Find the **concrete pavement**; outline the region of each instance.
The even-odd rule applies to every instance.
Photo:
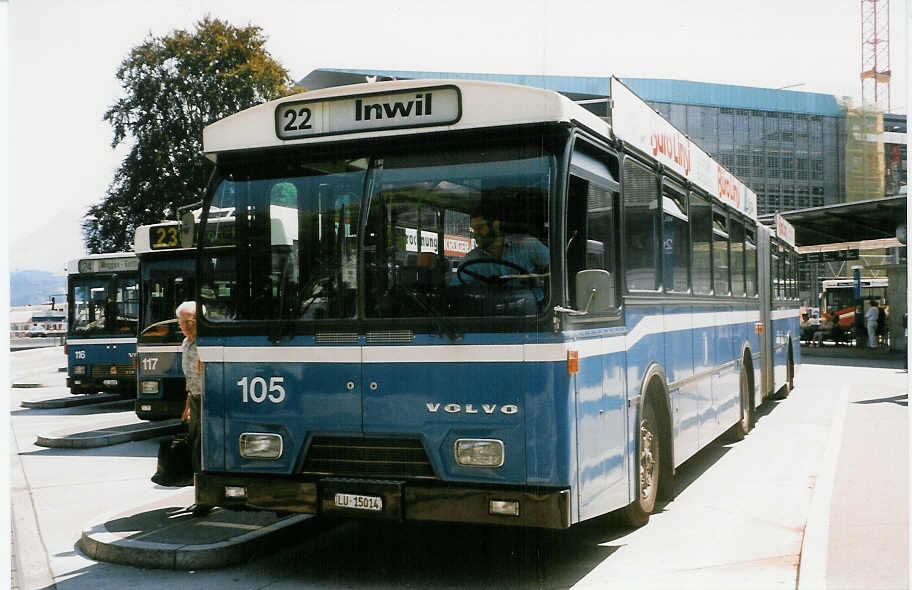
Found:
[[[831,392],[839,398],[839,406],[812,504],[805,535],[799,580],[799,590],[905,589],[909,587],[909,488],[908,373],[904,371],[902,358],[889,354],[856,356],[849,348],[838,355],[829,350],[822,356],[804,352],[804,378],[834,382],[833,374],[840,375]]]
[[[664,505],[645,528],[606,535],[602,524],[589,523],[558,537],[556,558],[531,560],[541,568],[546,587],[729,588],[859,588],[907,588],[908,540],[908,465],[906,377],[901,360],[824,358],[807,355],[798,377],[798,387],[787,400],[763,406],[757,427],[742,444],[716,443],[687,462],[678,476],[676,499]],[[18,573],[27,579],[20,587],[90,588],[102,579],[142,587],[145,579],[157,586],[179,583],[190,568],[223,568],[194,574],[194,586],[219,589],[227,583],[242,587],[264,587],[283,579],[288,587],[347,587],[353,578],[344,575],[359,559],[341,565],[288,563],[282,556],[283,547],[297,556],[310,554],[306,546],[327,543],[343,552],[354,541],[344,533],[324,532],[314,525],[323,520],[221,510],[196,520],[183,510],[193,502],[191,489],[169,490],[149,484],[151,441],[113,447],[123,449],[106,462],[120,464],[117,478],[98,475],[89,480],[35,472],[29,482],[23,461],[36,466],[59,457],[75,460],[84,455],[18,454],[13,440],[15,474],[12,479]],[[110,506],[65,524],[55,506],[75,486],[105,498],[92,506]],[[446,571],[432,573],[420,559],[404,571],[404,586],[450,587]],[[92,560],[165,568],[152,575],[139,569],[121,566],[88,567]],[[248,569],[235,565],[254,554],[262,556]],[[588,554],[601,556],[594,563],[567,556]],[[24,417],[40,420],[38,412],[30,409]],[[78,540],[79,553],[65,552]],[[480,583],[486,578],[483,569],[474,579]],[[266,574],[281,563],[281,570]]]

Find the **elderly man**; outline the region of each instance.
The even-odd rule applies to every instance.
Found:
[[[186,380],[187,400],[181,419],[188,424],[189,436],[193,451],[192,459],[194,472],[199,472],[201,467],[200,422],[201,398],[201,385],[199,361],[196,340],[196,303],[192,301],[186,301],[177,306],[176,313],[181,331],[185,337],[181,345],[182,361],[182,367]]]
[[[192,301],[186,301],[177,306],[176,313],[180,328],[185,337],[181,345],[182,361],[182,367],[186,380],[187,400],[181,419],[188,424],[189,441],[191,445],[192,455],[192,464],[194,473],[201,471],[201,396],[202,388],[199,359],[196,340],[197,331],[196,326],[196,303]],[[202,516],[210,512],[208,507],[194,505],[189,508],[195,516]]]

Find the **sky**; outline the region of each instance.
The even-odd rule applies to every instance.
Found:
[[[861,99],[861,13],[859,0],[770,0],[760,3],[714,0],[621,2],[614,0],[463,0],[459,2],[431,0],[356,1],[342,0],[275,1],[225,0],[0,0],[0,21],[7,51],[0,63],[9,92],[0,105],[8,109],[0,177],[6,178],[8,270],[38,269],[62,273],[67,262],[85,253],[80,227],[88,207],[101,201],[128,146],[112,149],[113,130],[101,117],[123,93],[114,73],[131,48],[153,36],[162,37],[177,29],[191,30],[207,14],[239,26],[258,25],[268,39],[266,49],[298,81],[315,68],[349,68],[559,75],[657,77],[824,93]],[[908,0],[892,0],[891,12],[892,112],[906,113]]]

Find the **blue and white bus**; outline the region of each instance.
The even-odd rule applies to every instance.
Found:
[[[178,326],[175,311],[179,304],[196,297],[196,259],[195,250],[198,210],[185,214],[180,221],[168,221],[157,224],[141,226],[135,232],[134,250],[139,260],[140,294],[139,334],[137,338],[137,397],[134,408],[139,418],[153,420],[180,417],[186,404],[186,382],[183,372],[180,348],[184,337]],[[233,240],[233,210],[220,213],[212,210],[209,227],[209,245],[218,244],[226,240]]]
[[[614,78],[610,100],[582,106],[555,92],[521,86],[471,81],[394,81],[317,90],[257,106],[210,125],[204,131],[204,154],[216,164],[200,223],[209,224],[209,211],[238,211],[233,242],[198,250],[199,350],[203,368],[203,470],[195,478],[198,505],[417,521],[449,521],[560,528],[616,510],[630,523],[644,524],[660,498],[671,497],[676,468],[724,432],[745,437],[764,398],[787,389],[798,360],[798,306],[793,267],[770,274],[771,244],[791,255],[791,247],[756,222],[756,197],[749,189]]]
[[[142,419],[155,420],[180,417],[186,404],[186,389],[181,360],[180,346],[184,337],[178,325],[174,310],[181,302],[195,299],[196,258],[192,243],[182,244],[181,221],[169,221],[157,224],[141,226],[135,232],[134,250],[139,261],[140,287],[139,333],[137,337],[137,397],[135,403],[136,415]]]
[[[139,308],[137,258],[133,253],[111,253],[87,256],[68,262],[68,320],[66,350],[68,361],[67,385],[73,394],[92,394],[101,391],[134,394],[136,386],[134,361]]]

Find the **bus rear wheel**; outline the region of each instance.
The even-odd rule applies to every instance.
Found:
[[[740,418],[738,422],[732,429],[733,438],[737,441],[743,440],[750,431],[753,424],[753,409],[750,395],[749,378],[746,367],[742,367],[740,377]]]
[[[637,456],[637,499],[620,511],[619,517],[623,523],[635,527],[640,527],[647,523],[656,503],[662,466],[660,447],[660,433],[654,409],[651,403],[647,401],[644,407],[639,426]]]
[[[793,351],[790,341],[787,351],[786,368],[786,383],[781,387],[777,393],[776,399],[781,400],[786,399],[791,391],[794,387],[794,368]]]

